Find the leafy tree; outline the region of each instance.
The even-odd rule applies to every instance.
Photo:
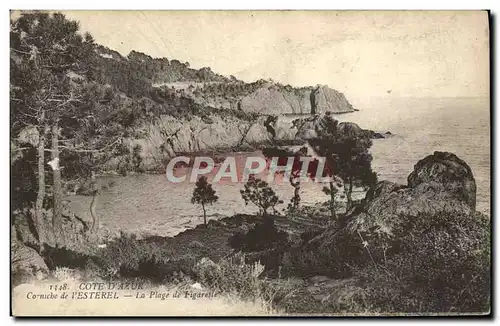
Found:
[[[204,221],[205,226],[207,225],[206,214],[206,210],[205,205],[209,205],[214,203],[218,201],[218,197],[213,189],[211,184],[209,184],[206,177],[202,175],[196,183],[196,188],[194,189],[191,201],[192,204],[201,204],[203,209]]]
[[[327,167],[331,174],[342,179],[344,187],[344,192],[347,200],[346,209],[348,211],[353,207],[352,194],[354,186],[367,188],[376,183],[377,179],[376,173],[371,169],[372,156],[369,152],[369,148],[372,146],[372,142],[367,134],[358,134],[358,135],[339,133],[335,133],[311,141],[318,153],[326,158]],[[329,193],[334,196],[334,184],[330,184]]]
[[[273,208],[275,211],[275,206],[284,202],[279,199],[274,190],[270,187],[266,181],[256,178],[251,174],[248,181],[244,184],[244,189],[240,190],[241,195],[244,200],[247,206],[250,201],[254,204],[259,208],[259,212],[262,216],[267,217],[269,208]]]

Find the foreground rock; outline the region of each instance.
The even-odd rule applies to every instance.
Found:
[[[385,181],[379,182],[367,194],[363,203],[348,212],[346,219],[324,230],[289,253],[293,273],[308,277],[322,275],[346,282],[329,282],[333,289],[325,289],[326,285],[311,285],[308,290],[316,300],[331,302],[337,311],[360,312],[376,307],[382,313],[394,312],[399,313],[462,312],[486,313],[489,309],[490,285],[490,224],[487,217],[475,211],[476,184],[470,167],[453,153],[436,152],[418,162],[409,177],[407,186]]]
[[[351,212],[352,216],[347,228],[352,232],[365,232],[372,230],[390,235],[394,226],[398,224],[402,219],[415,218],[422,214],[428,214],[433,215],[446,213],[457,214],[471,214],[475,212],[476,198],[476,184],[470,167],[462,160],[452,153],[442,152],[435,152],[417,163],[413,171],[408,177],[408,185],[406,186],[387,181],[382,181],[369,190],[362,206]]]
[[[39,226],[41,229],[43,244],[45,249],[58,246],[77,251],[85,251],[87,246],[93,246],[98,237],[90,232],[91,221],[91,217],[84,215],[80,217],[76,215],[71,211],[71,202],[64,202],[62,216],[62,230],[60,238],[56,239],[56,236],[52,226],[52,210],[44,210],[42,216]],[[35,228],[33,221],[34,211],[29,211],[24,214],[20,214],[15,216],[13,228],[13,234],[17,237],[16,241],[26,244],[31,247],[40,247],[37,233],[41,231]],[[85,211],[90,211],[87,206]]]
[[[11,263],[12,273],[12,278],[13,286],[23,283],[26,283],[31,281],[44,279],[48,274],[48,268],[41,256],[32,248],[26,246],[17,241],[11,244],[11,251],[12,259]]]
[[[332,265],[337,269],[329,271],[334,274],[343,275],[351,274],[350,264],[367,264],[367,260],[374,259],[370,255],[386,255],[396,248],[395,242],[401,241],[397,238],[406,234],[410,227],[420,220],[436,219],[445,221],[449,217],[462,216],[474,218],[475,212],[476,184],[470,167],[462,160],[452,153],[442,152],[436,152],[417,162],[414,170],[408,177],[408,185],[402,185],[387,181],[381,181],[369,190],[361,205],[352,209],[348,214],[344,223],[328,229],[307,243],[304,247],[306,251],[318,252],[325,255],[325,259],[332,260]],[[371,252],[368,256],[368,247]]]

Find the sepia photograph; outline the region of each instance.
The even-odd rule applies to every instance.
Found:
[[[491,315],[492,278],[491,175],[490,12],[486,10],[187,10],[10,10],[9,64],[10,160],[10,315],[16,317],[226,317],[246,317],[487,316]]]

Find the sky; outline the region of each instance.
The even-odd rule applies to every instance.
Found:
[[[326,84],[351,97],[389,96],[450,97],[489,96],[489,32],[487,12],[455,11],[278,11],[65,11],[66,17],[80,21],[82,31],[89,31],[97,42],[126,55],[133,49],[154,56],[189,62],[194,69],[209,66],[215,72],[225,75],[232,75],[247,82],[270,78],[281,83],[296,86]]]

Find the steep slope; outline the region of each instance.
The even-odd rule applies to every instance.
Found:
[[[91,78],[108,98],[113,99],[110,103],[118,124],[129,130],[123,143],[129,148],[124,155],[111,158],[108,168],[130,170],[132,165],[141,170],[161,168],[167,160],[181,152],[194,152],[218,149],[228,149],[276,140],[292,140],[296,138],[298,128],[288,121],[279,117],[285,114],[316,114],[328,111],[335,113],[350,112],[354,110],[343,94],[326,86],[312,86],[297,88],[282,85],[271,80],[261,80],[251,83],[245,83],[232,76],[227,77],[214,73],[210,68],[192,69],[189,64],[165,58],[157,58],[135,51],[124,57],[117,52],[97,44],[94,50],[95,56],[89,59],[92,69]],[[269,127],[264,124],[268,115],[278,116],[273,125],[275,135],[269,132]],[[82,76],[75,76],[75,82]]]
[[[98,45],[95,50],[96,54],[95,65],[95,77],[104,84],[110,84],[116,86],[119,90],[132,97],[149,96],[152,87],[165,89],[176,90],[180,95],[193,99],[195,103],[216,108],[239,110],[250,113],[269,114],[311,114],[329,111],[336,113],[353,112],[353,108],[342,93],[323,85],[294,88],[289,85],[285,86],[270,80],[260,80],[253,83],[246,83],[237,79],[233,76],[227,77],[214,73],[209,67],[204,67],[198,70],[190,68],[189,62],[183,63],[177,60],[169,60],[165,58],[154,58],[133,50],[125,59],[119,53]]]
[[[189,64],[165,58],[155,58],[133,50],[127,57],[100,45],[95,45],[93,53],[84,64],[89,68],[84,76],[70,71],[67,75],[73,86],[82,89],[88,103],[111,132],[123,135],[119,152],[105,153],[109,158],[105,168],[125,171],[136,170],[141,171],[163,168],[166,161],[180,152],[193,152],[211,150],[250,147],[273,140],[295,140],[298,128],[282,116],[286,114],[311,114],[325,112],[342,113],[354,110],[343,94],[324,86],[294,88],[289,85],[284,86],[271,80],[261,80],[251,83],[245,83],[232,76],[226,77],[213,72],[210,68],[192,69]],[[272,126],[264,124],[269,116],[276,117]],[[13,60],[14,69],[17,63]]]

